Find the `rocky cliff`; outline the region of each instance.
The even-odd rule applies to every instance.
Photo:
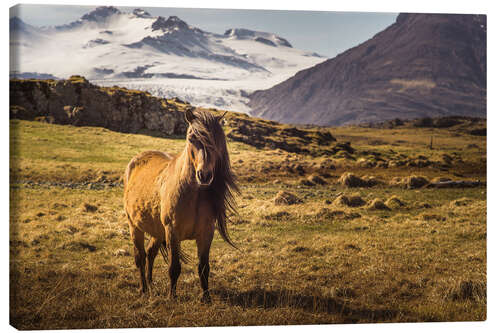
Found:
[[[135,133],[142,131],[147,131],[166,136],[186,133],[186,127],[183,111],[190,105],[176,99],[172,100],[163,99],[152,96],[148,93],[116,87],[105,88],[94,85],[81,76],[73,76],[67,80],[20,80],[14,79],[10,81],[10,117],[27,120],[38,120],[61,124],[68,124],[78,126],[97,126],[120,132]]]

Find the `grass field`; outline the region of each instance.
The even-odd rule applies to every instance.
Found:
[[[176,153],[183,148],[184,138],[158,138],[145,135],[118,133],[99,128],[65,126],[25,121],[11,120],[10,205],[10,323],[20,329],[93,328],[297,324],[438,321],[473,321],[486,320],[486,188],[412,189],[390,185],[394,177],[419,176],[486,181],[486,139],[447,129],[377,129],[354,127],[328,129],[338,142],[349,141],[355,150],[352,154],[340,153],[330,156],[315,153],[297,154],[277,149],[259,149],[241,142],[229,141],[230,155],[242,192],[237,201],[239,214],[233,217],[228,230],[241,251],[231,249],[217,234],[212,245],[210,286],[214,302],[208,306],[199,302],[201,292],[195,262],[183,266],[178,285],[178,300],[172,301],[166,297],[168,289],[167,267],[160,255],[155,263],[154,288],[148,297],[138,294],[139,282],[122,202],[121,174],[131,157],[144,150],[155,149]],[[340,177],[346,170],[360,176],[374,176],[378,182],[376,186],[352,188],[339,184]],[[292,205],[276,205],[273,198],[282,190],[295,194],[302,202]],[[342,196],[360,198],[365,204],[350,207],[338,199]],[[191,257],[196,258],[195,243],[187,241],[182,245]],[[326,182],[322,185],[303,182],[315,174]],[[386,202],[389,208],[376,209],[371,204],[376,199]],[[430,135],[434,138],[434,149],[428,149]],[[384,161],[390,166],[376,165]]]

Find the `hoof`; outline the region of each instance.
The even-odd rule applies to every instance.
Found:
[[[210,304],[212,303],[210,295],[207,293],[208,294],[204,294],[201,298],[200,301],[202,302],[200,303],[206,304]]]

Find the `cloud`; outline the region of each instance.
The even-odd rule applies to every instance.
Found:
[[[78,19],[84,14],[95,8],[95,6],[76,6],[54,5],[34,5],[24,4],[13,7],[10,12],[10,16],[18,16],[25,22],[33,26],[56,25],[65,24]]]

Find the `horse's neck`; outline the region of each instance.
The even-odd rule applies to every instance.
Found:
[[[175,161],[175,175],[181,182],[192,181],[193,178],[194,180],[194,172],[195,174],[194,168],[190,162],[189,164],[189,160],[187,148],[185,148],[178,156],[176,160]]]
[[[177,210],[185,205],[193,206],[198,199],[199,188],[196,185],[195,174],[194,176],[195,171],[189,160],[186,149],[183,150],[169,165],[168,167],[164,169],[160,178],[159,179],[159,196],[162,213],[166,219],[173,219]]]
[[[187,148],[185,148],[175,161],[174,174],[174,178],[177,179],[177,185],[176,192],[180,195],[187,191],[191,193],[197,189],[195,175],[195,170],[189,160]]]

